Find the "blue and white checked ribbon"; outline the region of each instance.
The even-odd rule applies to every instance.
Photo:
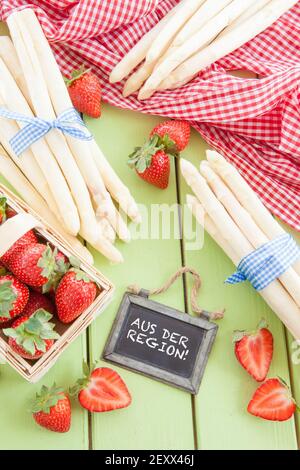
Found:
[[[249,280],[250,282],[257,291],[262,290],[287,270],[300,257],[300,249],[293,237],[288,234],[284,234],[258,248],[242,259],[239,264],[236,272],[226,279],[225,283],[234,284]]]
[[[55,120],[51,121],[45,120],[38,117],[31,117],[16,112],[12,112],[0,106],[0,117],[26,123],[27,125],[18,131],[15,136],[11,138],[9,142],[15,154],[18,156],[28,148],[35,142],[40,139],[52,129],[57,129],[64,133],[81,140],[92,140],[92,136],[86,127],[78,112],[73,108],[68,109],[58,116]],[[84,130],[80,129],[74,125],[78,124],[86,129]]]

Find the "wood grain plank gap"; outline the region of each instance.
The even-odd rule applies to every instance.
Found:
[[[181,236],[180,243],[181,252],[182,266],[186,266],[185,252],[183,240],[184,232],[183,222],[182,218],[180,186],[179,181],[179,171],[180,173],[179,164],[179,160],[175,158],[175,165],[176,185],[177,203],[179,204],[178,209],[178,215],[180,227],[180,232]],[[191,395],[192,421],[193,419],[193,431],[195,451],[199,449],[198,441],[197,426],[197,420],[195,404],[195,396]],[[184,301],[185,311],[188,312],[188,294],[186,274],[183,274],[183,287]]]

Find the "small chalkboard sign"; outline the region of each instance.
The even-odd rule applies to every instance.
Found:
[[[109,338],[103,354],[104,359],[118,364],[166,383],[185,390],[193,394],[198,392],[208,357],[218,329],[216,324],[208,320],[204,313],[201,318],[192,317],[187,314],[148,299],[146,291],[141,291],[140,295],[125,293]]]

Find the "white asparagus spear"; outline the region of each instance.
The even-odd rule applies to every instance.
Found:
[[[120,81],[124,78],[141,62],[145,59],[147,52],[153,41],[157,36],[160,32],[169,19],[179,7],[179,4],[169,11],[167,15],[159,22],[147,33],[139,40],[136,44],[122,59],[114,68],[111,73],[109,79],[110,83],[115,83]]]
[[[169,75],[160,85],[160,89],[167,89],[176,88],[189,81],[199,72],[221,58],[232,52],[262,32],[271,25],[281,16],[297,3],[298,0],[272,0],[272,1],[246,21],[239,25],[227,34],[220,38],[218,38],[205,48],[188,59]]]
[[[79,231],[80,227],[85,239],[89,239],[92,242],[97,240],[99,236],[99,229],[86,185],[73,157],[64,137],[60,131],[54,129],[46,135],[46,140],[61,168],[68,183],[78,209],[80,217],[80,222],[78,218],[77,231]],[[20,28],[19,21],[19,12],[11,14],[7,21],[10,31],[24,74],[27,84],[33,83],[36,85],[28,87],[30,92],[31,98],[36,113],[40,118],[53,121],[56,117],[49,97],[47,88],[41,68],[31,42],[28,32],[24,28]]]
[[[179,47],[175,47],[173,51],[170,51],[165,59],[160,64],[156,66],[154,70],[141,89],[139,93],[138,98],[142,100],[149,98],[157,90],[160,83],[175,69],[183,62],[212,41],[216,36],[242,13],[246,9],[257,0],[234,0],[209,21],[200,29]]]
[[[146,55],[146,62],[152,62],[157,61],[161,55],[165,52],[178,32],[183,26],[186,22],[204,2],[204,0],[182,0],[179,5],[179,7],[176,12],[172,15],[163,28],[154,40],[151,45]]]
[[[93,258],[90,252],[80,242],[77,238],[64,231],[61,224],[49,209],[46,203],[17,167],[4,152],[4,150],[0,148],[0,172],[4,177],[18,192],[27,204],[51,226],[89,263],[93,264]]]
[[[0,37],[0,56],[2,58],[16,82],[19,83],[19,87],[29,103],[31,102],[26,83],[16,52],[10,38],[6,37]],[[35,174],[33,162],[29,157],[31,152],[28,148],[21,157],[16,157],[23,161],[27,162],[27,167],[32,165],[32,176],[30,179],[34,186],[38,191],[48,202],[50,208],[55,214],[58,207],[56,203],[54,207],[55,201],[51,198],[51,194],[45,194],[34,178]],[[103,229],[104,234],[110,241],[114,242],[115,237],[115,233],[108,221],[98,220],[101,230]],[[28,178],[29,174],[23,166],[22,170]],[[9,151],[10,146],[5,149]],[[16,127],[15,133],[19,130]],[[18,165],[18,160],[14,162]],[[59,218],[63,221],[62,217]],[[3,38],[5,41],[1,41]],[[58,216],[59,212],[57,212]]]
[[[217,198],[223,205],[241,231],[251,244],[255,250],[269,241],[267,237],[257,225],[251,216],[243,207],[235,197],[228,187],[224,184],[220,177],[216,174],[207,161],[202,161],[200,165],[200,171],[213,191]],[[300,278],[296,272],[291,268],[289,268],[278,278],[300,308]]]
[[[36,162],[40,168],[49,186],[49,188],[55,201],[68,232],[74,235],[78,234],[76,221],[78,216],[77,210],[65,180],[55,159],[44,140],[39,140],[31,146],[31,150],[35,158]],[[29,116],[34,116],[24,97],[20,91],[16,83],[3,61],[0,58],[0,68],[1,82],[0,93],[1,97],[7,109]],[[24,123],[19,123],[17,130],[25,125]]]
[[[10,73],[14,78],[19,88],[22,92],[29,105],[30,101],[30,97],[26,83],[16,51],[11,40],[8,36],[0,36],[0,56],[7,67]]]
[[[237,254],[237,259],[232,260],[237,264],[241,259],[252,251],[252,247],[221,204],[217,199],[209,187],[204,179],[193,165],[182,158],[180,162],[181,171],[187,183],[193,190],[211,219],[216,226],[219,233]],[[282,286],[279,281],[275,280],[268,286],[259,292],[269,305],[277,314],[296,339],[300,339],[300,310],[289,294]]]
[[[238,256],[234,250],[231,246],[222,236],[205,210],[199,201],[196,197],[191,195],[186,196],[187,205],[198,222],[212,237],[223,250],[232,260],[237,260],[233,262],[237,264],[239,263]]]
[[[96,164],[106,186],[113,196],[119,203],[121,207],[135,222],[140,223],[141,219],[139,213],[138,208],[135,201],[131,195],[129,190],[120,179],[111,167],[95,141],[90,142],[91,147],[91,151]],[[16,61],[14,61],[14,66],[11,66],[10,72],[16,81],[19,74],[18,67],[16,65]],[[24,95],[26,84],[22,73],[23,78],[20,82],[20,89]],[[7,66],[6,61],[10,62],[7,54],[3,54],[3,59]],[[41,150],[37,149],[37,153],[44,154]],[[125,230],[122,238],[126,241]],[[17,62],[18,60],[14,47],[13,49],[14,53],[16,56]],[[122,225],[119,230],[123,230]],[[11,44],[12,44],[9,38],[8,38]],[[38,145],[38,142],[34,145]],[[25,113],[24,111],[19,111]]]
[[[140,89],[140,88],[146,80],[151,74],[156,64],[156,62],[151,63],[145,62],[138,68],[138,70],[133,73],[124,84],[123,92],[122,93],[124,97],[127,97],[135,92]]]
[[[237,26],[241,24],[250,18],[256,13],[263,8],[269,3],[273,0],[256,0],[255,2],[234,21],[219,35],[219,38],[222,37],[232,30]]]
[[[19,157],[14,153],[10,145],[9,141],[19,130],[19,129],[16,123],[2,118],[0,128],[0,142],[7,153],[24,174],[31,182],[32,184],[47,203],[52,213],[56,208],[56,204],[48,185],[32,153],[29,149],[26,151]]]
[[[183,27],[178,33],[174,39],[170,47],[170,51],[174,47],[180,46],[186,42],[192,36],[197,32],[229,4],[233,0],[206,0],[194,14],[186,23]]]
[[[275,295],[271,296],[274,294],[273,282],[271,291],[269,288],[267,293],[265,289],[259,293],[269,305],[275,313],[276,311],[280,317],[290,331],[291,331],[295,338],[299,339],[299,333],[298,321],[299,309],[295,303],[282,287],[279,283],[275,285],[276,289]],[[235,251],[228,244],[225,240],[214,222],[206,212],[204,215],[204,225],[201,217],[197,218],[197,211],[204,211],[204,209],[200,202],[195,198],[197,202],[192,201],[193,206],[190,208],[198,221],[209,234],[223,250],[236,266],[239,264],[239,258]],[[282,311],[281,315],[279,315],[279,309]],[[279,302],[277,299],[280,295]],[[286,312],[290,312],[287,316]]]
[[[215,151],[207,150],[206,153],[208,162],[219,175],[227,185],[241,204],[248,212],[252,217],[260,228],[265,234],[269,240],[273,239],[285,233],[285,231],[268,210],[256,194],[234,166],[227,162],[225,158]],[[293,265],[294,270],[300,275],[300,260]]]
[[[101,174],[104,181],[105,185],[114,199],[118,202],[121,208],[134,222],[139,223],[141,222],[141,216],[137,205],[128,188],[121,180],[117,174],[110,165],[105,157],[102,152],[100,148],[94,140],[91,143],[92,154],[99,171]]]
[[[138,70],[129,77],[124,86],[123,92],[123,96],[126,97],[130,95],[139,89],[147,78],[149,77],[161,58],[165,53],[167,54],[169,44],[176,33],[177,29],[185,17],[190,14],[190,9],[195,7],[195,2],[198,0],[183,0],[173,9],[173,15],[169,18],[152,43],[150,48],[147,52],[145,62],[140,66]],[[184,8],[187,2],[191,2],[186,6],[184,15],[182,15],[182,8]],[[203,0],[199,3],[203,3]],[[174,11],[176,7],[176,11]]]
[[[122,262],[123,258],[119,251],[99,232],[99,228],[85,184],[77,167],[62,135],[53,131],[47,135],[49,139],[53,144],[63,144],[57,146],[56,150],[61,152],[55,156],[60,159],[60,162],[66,171],[66,165],[70,164],[74,166],[72,175],[66,174],[74,184],[78,199],[76,201],[81,210],[81,221],[80,234],[95,248],[114,263]],[[8,18],[8,21],[13,39],[24,74],[27,82],[33,82],[38,86],[34,87],[30,87],[31,98],[33,105],[42,111],[37,113],[42,117],[51,115],[50,119],[54,119],[55,115],[44,82],[44,78],[33,50],[30,50],[31,54],[28,55],[27,49],[22,37],[19,33],[18,28],[15,23],[15,18],[17,12]],[[70,162],[65,162],[65,157],[70,158]],[[85,191],[87,194],[86,200],[83,201]],[[79,176],[78,179],[75,178],[77,171]],[[84,207],[85,202],[89,207]],[[66,148],[68,153],[64,152]],[[85,209],[89,211],[88,215]]]
[[[54,110],[58,115],[72,106],[72,102],[55,58],[33,10],[26,9],[18,13],[18,23],[23,32],[26,32],[27,42],[31,41],[31,46],[35,51],[42,70]],[[70,147],[88,188],[97,206],[97,214],[108,219],[113,228],[117,231],[121,239],[128,241],[130,237],[129,232],[116,209],[106,188],[92,156],[89,143],[67,136],[65,137]]]

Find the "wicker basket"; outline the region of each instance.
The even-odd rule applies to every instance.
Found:
[[[56,331],[61,335],[48,352],[44,354],[41,358],[35,361],[26,360],[12,350],[0,329],[0,356],[15,369],[19,372],[20,375],[30,382],[36,382],[51,368],[67,346],[79,336],[104,309],[111,299],[114,289],[113,285],[99,272],[94,268],[85,262],[83,258],[53,229],[36,213],[4,186],[0,184],[0,196],[5,196],[9,205],[19,214],[30,214],[27,216],[23,215],[24,220],[35,227],[36,232],[44,239],[52,245],[56,247],[68,257],[74,256],[81,261],[81,269],[96,283],[99,288],[97,297],[91,306],[71,324],[67,325],[60,322],[56,317],[51,320],[56,323]],[[1,228],[5,227],[6,223],[0,227],[0,247],[1,245]],[[10,220],[15,220],[18,216]]]

